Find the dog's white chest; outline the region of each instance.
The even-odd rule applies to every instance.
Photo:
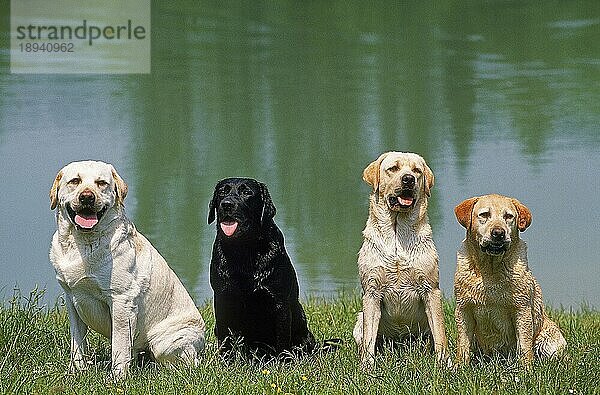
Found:
[[[90,265],[89,262],[85,262],[80,258],[67,261],[63,261],[60,265],[55,266],[57,279],[61,285],[68,287],[70,289],[74,289],[84,284],[88,287],[93,284],[100,288],[105,288],[101,285],[110,283],[110,274],[101,269],[107,265],[98,264]],[[83,280],[90,280],[84,282]]]
[[[56,274],[56,278],[63,288],[71,290],[81,287],[88,288],[95,285],[98,288],[107,288],[102,284],[106,285],[110,283],[111,272],[106,269],[111,267],[110,262],[111,256],[103,252],[106,250],[97,245],[78,245],[77,248],[67,248],[66,251],[61,251],[61,247],[53,243],[51,254],[51,258]]]

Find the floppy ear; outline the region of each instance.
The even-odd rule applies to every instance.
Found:
[[[259,182],[263,204],[261,216],[261,226],[267,221],[273,218],[276,213],[276,209],[273,203],[267,187],[264,183]]]
[[[379,186],[380,176],[380,166],[383,159],[387,156],[388,152],[387,152],[380,155],[377,160],[376,160],[371,163],[364,169],[363,174],[363,180],[371,186],[373,187],[373,191],[377,191]]]
[[[210,224],[215,220],[216,214],[216,209],[218,197],[218,190],[220,185],[220,181],[215,187],[209,206],[208,224]]]
[[[462,202],[458,205],[454,209],[456,217],[459,223],[468,230],[470,229],[473,208],[479,197],[472,197]]]
[[[423,185],[424,183],[424,191],[427,197],[431,197],[431,189],[433,188],[434,184],[434,175],[432,171],[426,163],[424,163],[424,175],[425,179]]]
[[[516,199],[512,198],[511,201],[515,206],[517,210],[518,214],[518,229],[522,232],[526,230],[530,225],[532,221],[532,216],[530,210]]]
[[[51,205],[50,207],[52,211],[53,210],[57,207],[58,201],[58,194],[59,184],[63,174],[62,170],[61,169],[56,176],[56,177],[50,190],[49,194]]]
[[[126,196],[128,191],[128,187],[126,183],[116,171],[114,167],[111,164],[111,170],[113,178],[115,181],[115,189],[117,200],[116,199],[117,204],[122,205],[124,204],[124,200]]]

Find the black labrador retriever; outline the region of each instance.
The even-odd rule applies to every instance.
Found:
[[[299,301],[299,288],[295,270],[285,249],[283,234],[273,221],[276,211],[266,185],[253,179],[245,178],[227,178],[217,183],[209,208],[208,224],[217,219],[217,233],[213,248],[210,269],[210,283],[214,292],[215,332],[220,350],[226,354],[241,342],[241,349],[254,356],[283,357],[316,350],[315,340],[308,328],[305,313]]]

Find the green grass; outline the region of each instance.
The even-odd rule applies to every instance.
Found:
[[[209,303],[200,308],[208,327],[208,348],[198,368],[177,367],[169,369],[152,364],[144,367],[133,367],[127,380],[115,384],[111,381],[109,371],[110,347],[108,341],[93,333],[88,340],[97,363],[88,372],[69,374],[69,333],[66,312],[61,302],[48,306],[44,305],[43,292],[33,291],[25,297],[17,292],[0,306],[0,392],[13,394],[130,394],[214,394],[386,394],[391,393],[422,394],[600,394],[600,313],[585,306],[574,312],[550,310],[551,317],[560,325],[569,345],[568,357],[554,361],[536,362],[530,371],[521,369],[514,359],[499,359],[477,363],[470,367],[451,369],[438,366],[422,342],[411,343],[401,349],[389,348],[378,355],[376,367],[372,372],[364,373],[359,368],[355,344],[351,334],[356,313],[360,308],[360,298],[356,295],[341,295],[332,299],[311,298],[304,303],[311,328],[318,339],[341,337],[346,344],[335,353],[311,356],[290,364],[272,363],[247,363],[241,360],[228,363],[222,362],[216,352],[213,332],[214,317]],[[451,301],[445,301],[444,306],[451,353],[455,351],[456,330],[452,316],[453,306]]]

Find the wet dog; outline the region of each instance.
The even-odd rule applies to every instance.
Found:
[[[110,339],[112,356],[112,373],[117,380],[126,375],[130,363],[139,352],[148,351],[157,362],[174,363],[180,361],[193,365],[198,364],[198,355],[204,348],[205,324],[192,299],[176,275],[158,252],[125,215],[124,208],[127,186],[111,164],[94,161],[72,162],[59,171],[50,190],[51,209],[55,209],[58,228],[52,239],[50,258],[56,272],[56,277],[65,292],[65,301],[70,324],[71,342],[71,367],[82,371],[88,367],[86,338],[89,327]]]
[[[210,270],[210,282],[214,292],[215,332],[221,351],[226,354],[240,342],[244,351],[259,357],[280,357],[291,353],[311,351],[315,349],[315,340],[308,328],[304,311],[299,301],[299,289],[296,273],[284,246],[284,236],[273,221],[276,211],[266,185],[253,179],[243,178],[228,178],[217,183],[209,208],[208,224],[217,220],[217,233],[213,248]]]
[[[455,316],[458,334],[457,349],[457,361],[460,365],[469,363],[472,350],[478,349],[484,354],[500,353],[505,354],[516,352],[524,366],[530,366],[534,356],[549,357],[560,355],[566,347],[566,342],[558,327],[546,314],[539,285],[528,267],[526,243],[520,239],[519,233],[525,231],[531,223],[532,217],[528,208],[516,199],[498,195],[486,195],[465,200],[454,209],[459,223],[467,229],[466,236],[457,254],[457,264],[454,289],[456,304]]]
[[[425,335],[433,338],[434,349],[439,361],[445,360],[448,353],[438,276],[438,255],[433,240],[427,214],[428,199],[434,183],[434,175],[422,157],[414,153],[386,152],[369,165],[363,172],[363,178],[372,188],[369,202],[369,216],[363,234],[363,243],[359,252],[358,263],[359,274],[363,292],[363,310],[358,315],[353,334],[358,346],[362,367],[368,369],[374,362],[376,346],[384,338],[395,340]]]

